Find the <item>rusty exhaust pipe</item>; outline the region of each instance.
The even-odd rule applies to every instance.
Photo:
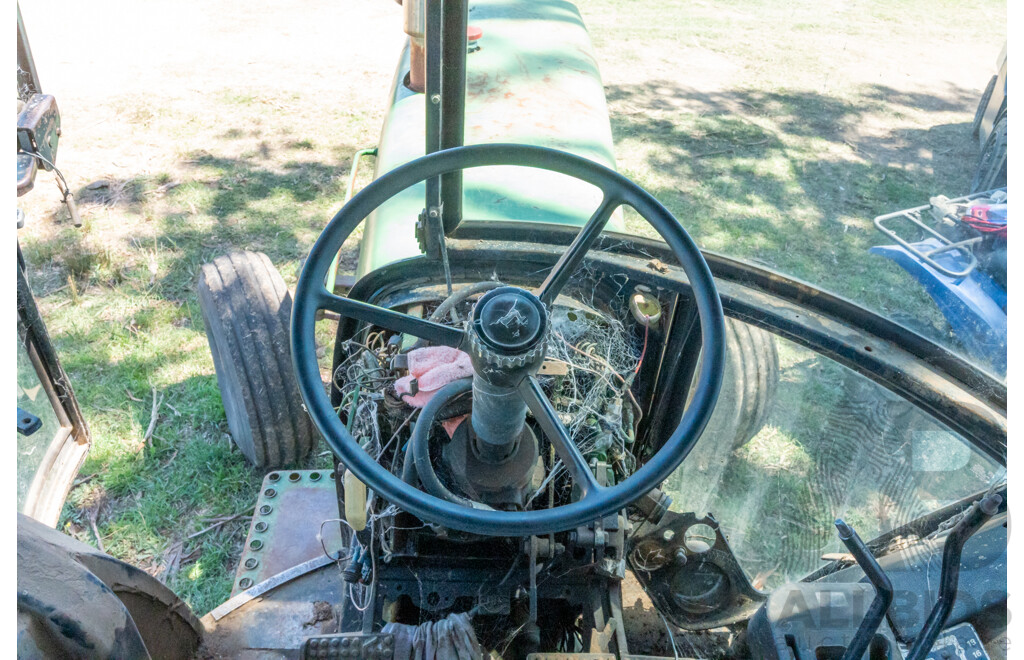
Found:
[[[403,10],[403,29],[410,39],[410,70],[408,86],[414,92],[421,93],[425,92],[425,43],[426,15],[425,0],[402,0]]]

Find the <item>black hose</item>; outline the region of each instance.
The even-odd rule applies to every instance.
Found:
[[[907,660],[924,660],[949,617],[957,596],[962,550],[967,541],[989,518],[997,512],[1003,499],[997,494],[989,494],[981,500],[974,503],[950,532],[943,547],[943,558],[940,576],[940,588],[937,600],[907,657]]]
[[[860,660],[884,618],[893,598],[893,588],[891,582],[865,544],[852,528],[841,519],[837,519],[835,523],[840,538],[849,550],[876,590],[876,595],[841,660]]]
[[[445,316],[457,306],[474,295],[481,294],[505,285],[499,281],[486,280],[465,286],[453,293],[440,303],[429,316],[429,321],[443,321]],[[430,345],[424,339],[417,339],[409,349],[410,351]]]
[[[423,488],[429,493],[437,497],[466,507],[482,509],[491,508],[455,494],[446,488],[437,477],[430,460],[429,449],[429,441],[432,428],[439,411],[453,398],[472,390],[472,379],[466,378],[451,382],[438,390],[422,409],[408,444],[402,478],[408,483],[415,483],[409,480],[418,477]]]
[[[430,315],[429,320],[437,321],[441,321],[447,313],[457,305],[466,300],[473,295],[483,293],[505,285],[500,282],[492,281],[488,280],[479,282],[463,287],[444,300]]]
[[[464,415],[470,414],[472,407],[472,398],[455,394],[446,402],[436,414],[433,421],[443,421]],[[406,447],[406,455],[403,465],[401,477],[403,481],[415,487],[419,487],[419,479],[415,469],[415,465],[410,448],[411,440]],[[418,423],[413,423],[414,431]]]
[[[435,417],[435,421],[445,421],[457,417],[470,414],[472,409],[472,397],[462,396],[456,395],[445,404],[438,412]]]

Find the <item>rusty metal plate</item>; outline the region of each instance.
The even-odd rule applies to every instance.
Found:
[[[302,646],[309,637],[335,633],[340,630],[355,631],[360,629],[360,622],[346,618],[333,603],[342,603],[345,597],[344,584],[337,567],[332,563],[300,574],[230,611],[218,619],[211,613],[203,617],[204,645],[197,658],[240,658],[283,659],[297,660],[301,655]]]
[[[264,479],[243,552],[236,573],[231,595],[235,595],[277,574],[323,554],[325,550],[335,557],[342,547],[339,523],[326,522],[339,519],[338,503],[335,487],[335,473],[331,470],[292,470],[269,472]]]

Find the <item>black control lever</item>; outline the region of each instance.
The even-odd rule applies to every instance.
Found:
[[[835,523],[839,536],[876,590],[876,595],[841,660],[860,660],[867,649],[874,635],[882,622],[893,599],[893,588],[891,582],[866,545],[853,529],[841,519],[837,519]]]
[[[949,534],[944,544],[939,593],[937,600],[907,657],[907,660],[924,660],[949,617],[957,596],[962,550],[969,538],[993,515],[997,512],[1002,501],[1002,496],[992,493],[973,503]]]

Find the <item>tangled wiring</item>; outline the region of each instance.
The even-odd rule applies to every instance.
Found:
[[[643,359],[646,337],[641,342],[619,319],[583,306],[571,306],[560,301],[552,311],[547,363],[554,366],[550,375],[541,375],[551,393],[552,404],[583,455],[608,462],[623,479],[636,470],[637,462],[632,449],[642,412],[631,390]],[[405,404],[395,396],[394,384],[403,371],[395,366],[394,358],[410,347],[381,331],[367,331],[345,341],[342,349],[345,356],[331,375],[339,396],[337,410],[351,435],[377,461],[390,459],[393,473],[400,463],[419,409]],[[435,307],[429,316],[433,321],[460,324],[472,303],[472,298],[503,284],[489,280],[462,287]],[[557,484],[560,489],[568,484],[563,463],[552,455],[547,475],[538,489],[527,500],[528,505]],[[382,535],[383,552],[387,551],[388,532]],[[384,513],[374,514],[368,509],[367,517],[381,519]]]

